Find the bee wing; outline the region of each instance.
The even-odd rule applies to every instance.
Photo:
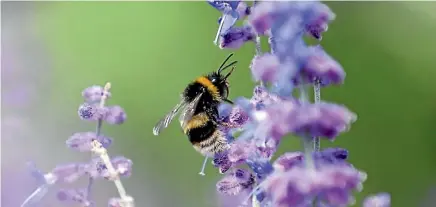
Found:
[[[191,119],[194,114],[196,108],[198,104],[203,93],[200,93],[195,97],[193,101],[188,104],[187,104],[179,118],[180,123],[182,128],[184,129],[189,120]]]
[[[170,112],[163,118],[157,123],[153,129],[153,134],[157,136],[161,131],[163,129],[168,127],[168,126],[177,114],[181,108],[185,107],[187,105],[185,101],[182,98],[181,102],[174,107],[171,112]]]

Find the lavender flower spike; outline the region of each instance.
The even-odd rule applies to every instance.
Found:
[[[106,148],[96,139],[94,139],[91,144],[92,146],[91,151],[95,154],[99,156],[106,167],[108,171],[109,175],[112,179],[114,183],[117,188],[120,197],[126,205],[122,207],[133,207],[134,203],[133,202],[133,198],[130,196],[128,196],[119,178],[119,172],[117,172],[112,164],[111,160],[107,152]],[[106,83],[103,94],[107,94],[108,93],[111,87],[111,83]],[[103,107],[105,103],[105,96],[103,96],[100,103],[100,107]]]
[[[222,33],[220,48],[239,49],[246,41],[256,41],[256,51],[250,67],[253,80],[261,84],[254,89],[253,97],[249,99],[243,97],[236,99],[233,108],[228,105],[220,106],[220,121],[227,125],[222,129],[231,144],[229,149],[214,156],[213,165],[226,175],[217,184],[217,192],[237,196],[246,194],[246,190],[252,189],[243,205],[251,199],[251,207],[308,207],[314,205],[318,207],[345,207],[354,203],[352,191],[360,191],[367,174],[356,169],[347,161],[348,153],[347,149],[335,148],[320,149],[319,138],[325,138],[333,142],[337,135],[348,130],[358,116],[345,107],[337,104],[321,102],[320,86],[343,84],[345,77],[345,72],[340,64],[335,60],[320,46],[308,46],[303,38],[306,34],[320,40],[335,16],[328,6],[318,1],[255,1],[248,12],[238,1],[233,4],[226,1],[210,1],[211,5],[226,14],[241,14],[245,10],[249,25],[241,28],[233,27],[235,19],[228,25],[232,25]],[[271,160],[281,141],[289,134],[298,135],[304,146],[303,152],[288,152],[278,157],[275,161]],[[366,199],[363,207],[390,207],[390,198],[388,194],[379,194]],[[261,53],[259,35],[269,36],[271,53]],[[314,86],[314,104],[309,99],[306,87]],[[240,170],[242,175],[252,175],[256,182],[252,184],[250,176],[235,176]],[[247,165],[251,170],[237,169],[241,165]],[[236,138],[235,129],[243,132]],[[294,96],[295,89],[299,90],[299,97]],[[226,19],[222,18],[220,29]],[[248,182],[250,186],[243,186]]]

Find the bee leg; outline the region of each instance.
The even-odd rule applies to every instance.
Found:
[[[224,101],[233,105],[234,104],[231,100],[227,99],[224,99]]]
[[[204,176],[205,176],[205,169],[207,164],[208,158],[206,155],[202,165],[201,169],[199,173],[199,175]]]

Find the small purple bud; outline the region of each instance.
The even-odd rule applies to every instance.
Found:
[[[319,46],[312,46],[308,48],[308,56],[307,56],[301,72],[303,79],[306,83],[314,83],[316,79],[320,80],[322,87],[330,84],[338,85],[343,83],[345,78],[346,73],[344,71],[341,65],[331,57]]]
[[[389,194],[387,193],[380,193],[378,194],[369,196],[365,199],[363,203],[363,207],[390,207],[391,205],[391,198]]]
[[[250,7],[244,2],[240,2],[237,7],[236,10],[237,14],[238,12],[239,19],[243,19],[244,18],[250,14]]]
[[[72,163],[70,164],[60,165],[55,167],[51,172],[57,179],[67,183],[72,183],[76,181],[82,176],[85,174],[84,167],[85,166],[84,164],[76,163]]]
[[[111,139],[102,135],[101,135],[97,137],[95,133],[93,132],[79,132],[81,133],[76,133],[71,136],[66,142],[67,147],[74,149],[81,152],[87,152],[91,151],[92,147],[92,141],[96,139],[103,145],[103,147],[107,148],[111,145],[112,141]]]
[[[64,189],[62,189],[58,191],[57,196],[58,200],[68,203],[71,203],[80,204],[80,206],[88,207],[93,206],[94,206],[94,203],[91,201],[87,200],[86,196],[86,192],[88,192],[84,189],[68,189],[70,190]]]
[[[110,180],[112,179],[112,175],[109,173],[108,169],[101,159],[100,158],[96,158],[90,161],[90,163],[86,165],[85,170],[88,175],[94,178],[104,178]],[[120,156],[111,159],[111,162],[114,168],[117,172],[119,176],[124,177],[128,177],[131,175],[132,169],[132,161],[124,157]]]
[[[46,183],[46,179],[43,172],[37,168],[35,163],[33,162],[27,162],[27,167],[28,169],[31,173],[32,177],[33,177],[37,180],[38,184],[44,184]]]
[[[326,4],[315,4],[317,5],[313,8],[312,15],[310,15],[311,18],[305,21],[307,22],[305,26],[306,33],[319,40],[323,39],[322,38],[322,33],[327,31],[328,27],[328,24],[335,19],[335,15]]]
[[[225,175],[225,177],[219,181],[218,180],[217,186],[217,190],[222,193],[230,195],[237,195],[242,192],[240,191],[247,190],[251,191],[255,182],[255,178],[253,174],[252,174],[248,171],[244,169],[235,169]]]
[[[264,35],[271,29],[273,22],[275,18],[274,16],[274,12],[276,9],[276,4],[273,2],[262,1],[257,4],[253,7],[251,9],[250,15],[248,16],[248,20],[253,27],[257,34]]]
[[[111,161],[114,167],[118,172],[120,176],[127,177],[128,177],[131,175],[133,162],[129,159],[126,158],[122,156],[118,156],[113,158],[112,157]]]
[[[259,81],[272,82],[276,80],[276,76],[280,66],[280,62],[277,56],[274,55],[269,53],[266,53],[259,56],[255,56],[251,64],[251,69],[252,75],[255,81]]]
[[[232,167],[232,163],[229,161],[228,157],[228,153],[227,151],[223,151],[225,152],[217,153],[215,154],[212,163],[214,166],[218,168],[220,173],[222,174],[226,172]]]
[[[93,120],[95,115],[96,115],[98,110],[97,107],[97,106],[86,103],[80,105],[78,111],[79,117],[84,120]]]
[[[246,26],[244,27],[233,27],[228,30],[225,34],[221,36],[220,41],[220,48],[223,49],[223,48],[236,49],[240,48],[244,43],[250,41],[254,41],[255,39],[255,35],[252,31],[250,27]]]
[[[303,159],[303,153],[299,152],[286,152],[275,160],[273,164],[274,169],[282,171],[286,171],[292,168],[296,165],[301,164],[301,162]]]
[[[124,123],[127,117],[127,116],[123,108],[119,106],[111,106],[106,108],[108,109],[108,110],[105,117],[104,118],[105,121],[110,124],[116,124],[118,125]]]
[[[86,102],[94,103],[100,101],[103,95],[104,91],[103,87],[101,86],[95,85],[90,87],[89,87],[82,91],[82,95]],[[110,98],[111,96],[111,94],[109,92],[107,95],[107,98]]]

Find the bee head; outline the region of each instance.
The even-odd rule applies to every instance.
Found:
[[[219,89],[221,97],[225,98],[225,100],[228,96],[229,92],[229,84],[227,80],[227,78],[231,75],[234,70],[236,66],[235,65],[238,61],[234,61],[225,66],[224,66],[229,59],[233,56],[232,52],[223,62],[216,72],[211,74],[209,78],[213,84],[217,86]],[[228,73],[224,75],[223,71],[231,67],[231,69]]]

